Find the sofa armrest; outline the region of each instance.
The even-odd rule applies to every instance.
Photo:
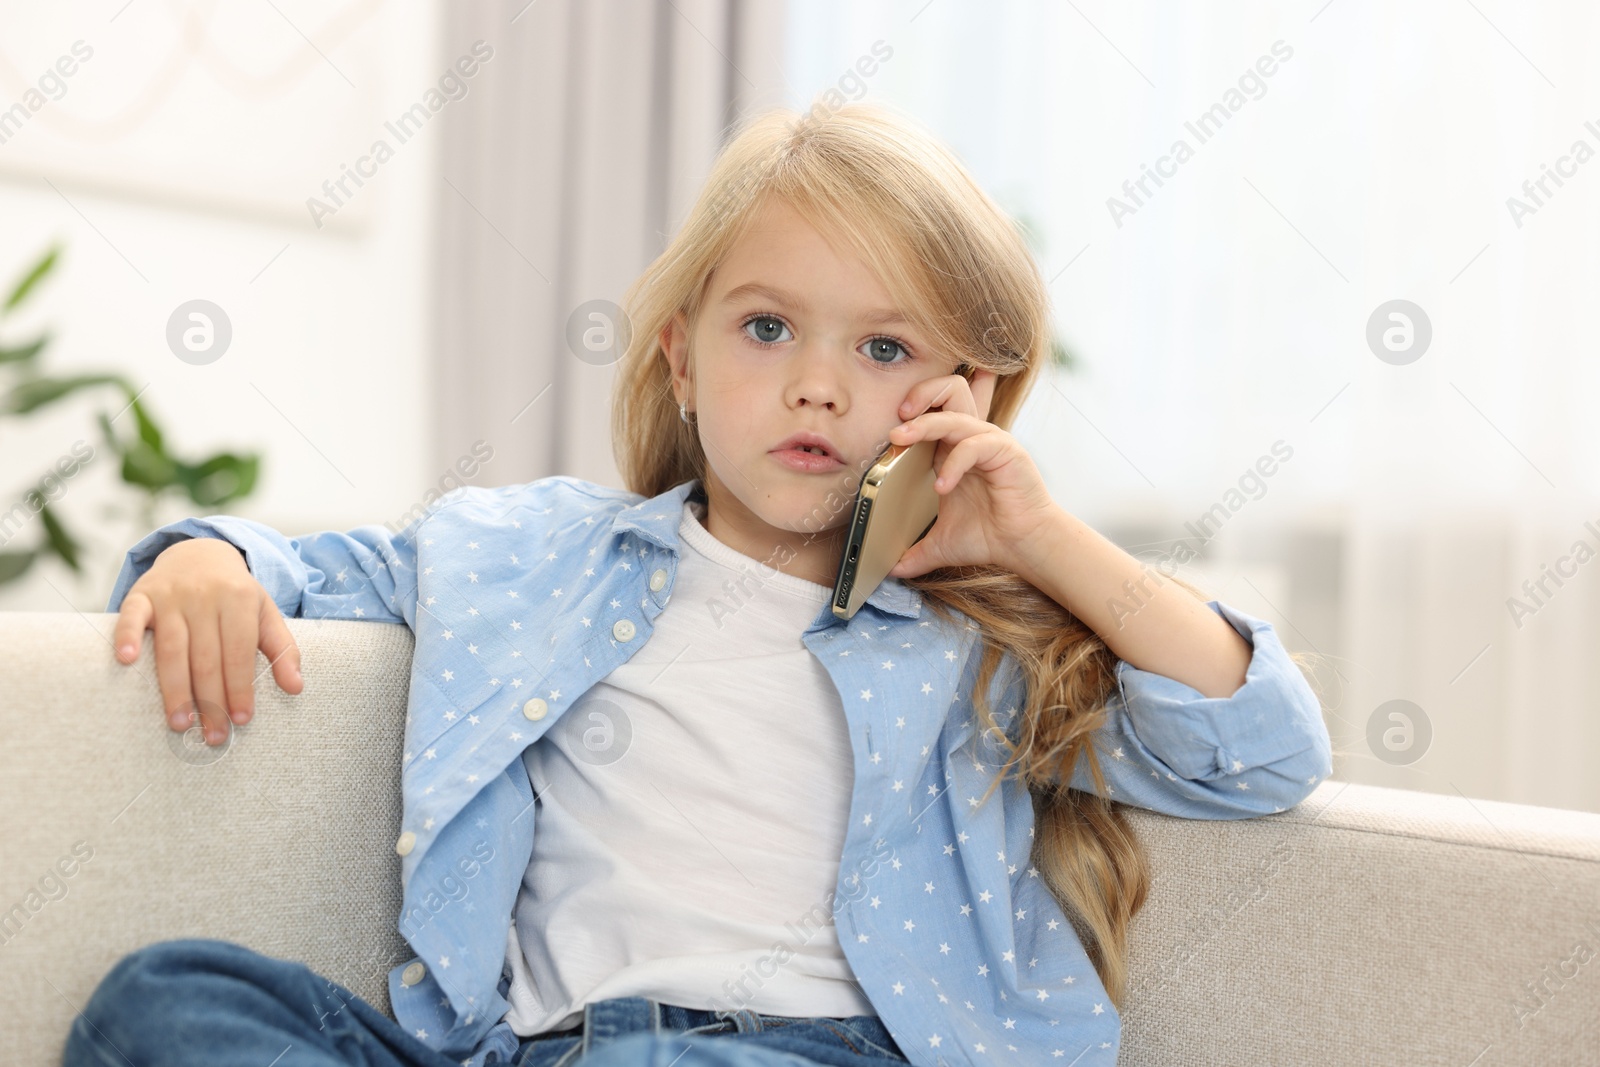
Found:
[[[1191,821],[1133,809],[1128,815],[1153,864],[1151,895],[1132,923],[1130,991],[1119,1065],[1400,1063],[1409,1064],[1594,1064],[1600,985],[1600,815],[1328,780],[1290,811],[1241,821]]]

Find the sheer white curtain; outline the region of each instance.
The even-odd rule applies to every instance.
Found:
[[[911,109],[952,145],[1001,204],[1033,222],[1060,332],[1079,364],[1036,392],[1018,428],[1064,505],[1153,562],[1208,511],[1221,521],[1192,574],[1223,600],[1274,622],[1289,647],[1318,652],[1339,778],[1451,794],[1600,811],[1600,680],[1592,663],[1600,629],[1600,567],[1574,545],[1599,553],[1600,466],[1590,425],[1598,387],[1592,312],[1600,277],[1600,95],[1590,54],[1600,23],[1593,6],[1572,3],[1391,6],[1342,3],[1167,5],[1014,1],[990,4],[819,1],[791,11],[787,55],[793,103],[802,104],[879,39],[894,51],[863,91]],[[1413,362],[1386,360],[1368,342],[1369,319],[1394,299],[1422,308],[1432,340]],[[1405,724],[1379,711],[1392,699],[1414,703],[1412,749],[1399,751]],[[1548,564],[1569,573],[1532,601],[1521,588]],[[1515,595],[1537,610],[1516,624],[1506,601]]]
[[[493,484],[517,483],[557,472],[620,485],[609,435],[609,400],[615,367],[576,355],[567,340],[568,319],[591,301],[618,302],[625,288],[661,250],[690,205],[728,128],[743,109],[777,102],[781,69],[763,58],[781,29],[784,10],[781,0],[619,0],[602,4],[562,0],[445,4],[446,39],[484,39],[496,48],[497,81],[483,85],[477,107],[448,112],[441,168],[436,304],[437,466],[448,469],[481,442],[494,450]]]

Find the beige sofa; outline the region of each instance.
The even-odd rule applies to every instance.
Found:
[[[404,626],[349,621],[289,620],[304,657],[305,691],[292,698],[261,677],[257,715],[223,754],[187,748],[162,722],[150,635],[135,665],[117,664],[109,642],[115,615],[0,612],[0,672],[5,744],[0,747],[0,910],[0,1064],[55,1064],[71,1020],[105,971],[127,950],[178,935],[221,937],[308,964],[388,1011],[386,974],[410,954],[398,935],[398,773],[412,637]],[[1134,818],[1154,865],[1153,894],[1132,928],[1133,986],[1120,1062],[1135,1065],[1222,1064],[1544,1065],[1600,1063],[1600,815],[1413,793],[1328,781],[1296,810],[1248,821],[1186,821],[1139,811]]]

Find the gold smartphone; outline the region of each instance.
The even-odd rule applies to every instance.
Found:
[[[928,532],[937,517],[939,496],[935,488],[934,458],[938,440],[924,439],[909,445],[890,444],[861,479],[847,540],[841,555],[832,600],[833,615],[846,620],[851,619],[908,549]],[[956,372],[969,376],[965,363]]]

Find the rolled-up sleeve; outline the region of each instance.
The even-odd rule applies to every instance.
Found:
[[[429,509],[396,534],[378,523],[344,531],[323,531],[291,538],[262,523],[229,515],[188,518],[158,528],[129,549],[105,610],[117,613],[129,590],[168,546],[189,538],[210,537],[228,541],[241,551],[252,576],[265,588],[284,617],[363,619],[407,624],[414,629],[416,605],[416,530],[433,509]]]
[[[1272,624],[1212,600],[1207,603],[1253,646],[1244,684],[1229,697],[1206,697],[1188,684],[1117,661],[1117,686],[1107,704],[1107,719],[1093,737],[1107,791],[1096,787],[1086,759],[1079,759],[1070,786],[1129,804],[1181,817],[1223,819],[1244,818],[1286,810],[1304,800],[1332,771],[1332,742],[1316,694],[1282,644]]]

